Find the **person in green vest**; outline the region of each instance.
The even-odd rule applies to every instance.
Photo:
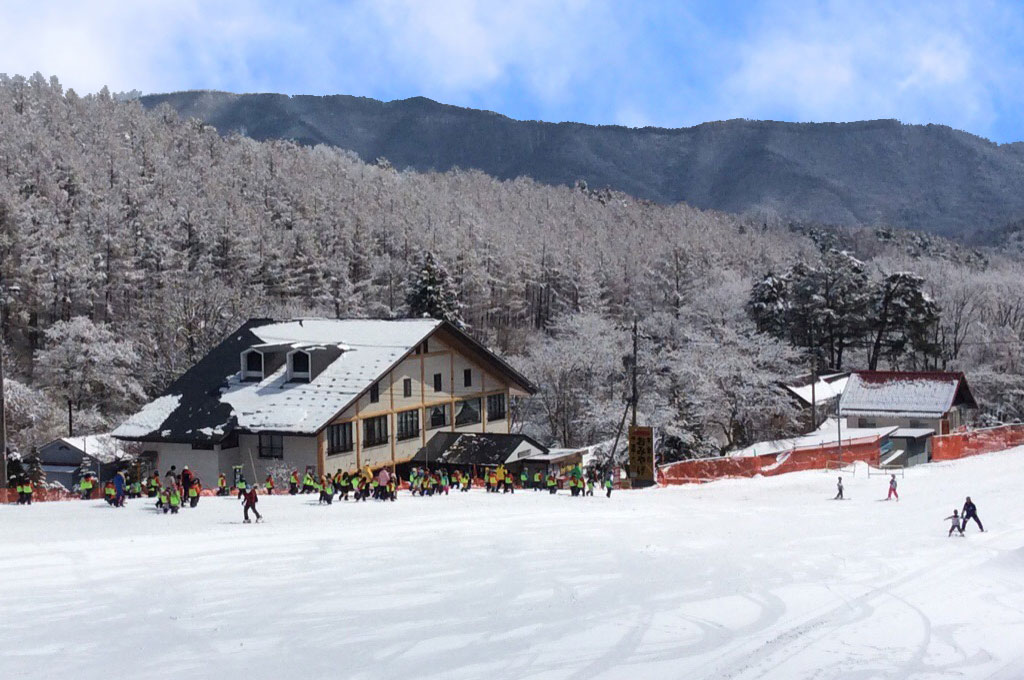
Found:
[[[247,483],[244,477],[244,475],[240,475],[237,484],[237,498],[241,500],[244,496],[247,487]]]
[[[303,478],[303,486],[302,493],[307,494],[311,493],[315,490],[315,486],[314,481],[311,475],[307,471]]]
[[[557,492],[557,482],[553,474],[549,473],[547,476],[546,482],[547,488],[550,494],[553,495]]]
[[[148,482],[148,496],[151,498],[158,497],[161,487],[160,477],[158,472],[154,471]]]
[[[156,506],[158,508],[162,508],[163,513],[166,514],[170,509],[169,498],[169,494],[168,489],[162,487],[158,493],[158,498]]]
[[[333,501],[333,496],[334,492],[333,481],[330,475],[325,475],[315,484],[320,494],[318,503],[324,503],[331,505]]]
[[[520,486],[522,489],[526,489],[528,485],[528,481],[529,477],[527,472],[524,467],[520,474]]]
[[[539,491],[542,487],[541,480],[541,474],[539,471],[535,471],[533,478],[533,487],[535,491]]]
[[[593,497],[594,493],[595,482],[592,476],[586,480],[587,490],[586,495]]]
[[[264,483],[266,495],[273,495],[274,493],[275,485],[273,475],[272,473],[268,473]]]
[[[115,503],[116,490],[113,481],[108,481],[104,486],[104,496],[107,503],[111,505]]]
[[[180,493],[177,487],[172,487],[169,492],[168,497],[168,503],[171,514],[177,514],[181,504],[181,498]]]
[[[192,480],[189,489],[185,492],[190,507],[196,507],[199,499],[199,489],[197,480]]]
[[[229,494],[226,477],[223,473],[219,473],[217,483],[218,487],[217,496],[228,496]]]
[[[92,490],[94,485],[91,474],[86,474],[80,481],[79,486],[82,500],[90,500]]]
[[[606,490],[606,497],[610,498],[612,491],[613,486],[612,479],[610,474],[604,479],[604,486]]]
[[[129,498],[140,498],[142,494],[142,485],[140,481],[136,478],[129,486]]]

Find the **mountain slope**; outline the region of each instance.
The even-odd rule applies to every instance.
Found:
[[[698,207],[734,212],[768,210],[789,218],[841,224],[887,224],[966,238],[1024,217],[1024,144],[1001,145],[943,126],[905,125],[889,120],[836,124],[802,124],[739,120],[710,123],[682,129],[641,128],[518,121],[490,112],[443,105],[422,97],[390,102],[342,95],[321,97],[193,91],[141,97],[149,109],[165,102],[184,116],[202,119],[225,133],[237,131],[257,139],[291,139],[303,144],[328,144],[351,150],[368,162],[384,156],[399,168],[445,171],[453,167],[476,168],[501,179],[526,175],[544,183],[570,184],[581,178],[596,188],[607,186],[658,202],[685,201]]]

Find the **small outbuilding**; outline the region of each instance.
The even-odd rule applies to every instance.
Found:
[[[137,446],[117,440],[109,434],[100,434],[75,437],[66,437],[53,440],[38,448],[37,453],[48,482],[58,482],[68,489],[72,488],[78,481],[83,472],[87,470],[97,476],[100,482],[113,478],[117,471],[138,460]]]
[[[851,374],[839,402],[839,416],[845,420],[847,428],[866,428],[892,426],[897,428],[891,435],[895,449],[905,452],[896,462],[908,465],[929,462],[931,455],[931,437],[937,434],[948,434],[966,425],[977,405],[963,372],[937,372],[858,371]]]

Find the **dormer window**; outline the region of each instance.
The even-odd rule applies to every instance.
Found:
[[[297,350],[290,354],[290,364],[289,368],[291,381],[310,382],[310,355],[306,352],[301,350]]]
[[[264,367],[263,356],[261,352],[254,350],[250,350],[242,354],[242,379],[248,381],[258,381],[263,379],[264,375]]]

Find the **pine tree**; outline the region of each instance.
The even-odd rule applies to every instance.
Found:
[[[446,268],[430,251],[426,251],[421,258],[419,265],[409,281],[406,299],[410,315],[434,318],[447,321],[460,328],[467,328],[462,316],[463,308],[458,291],[451,276]]]

